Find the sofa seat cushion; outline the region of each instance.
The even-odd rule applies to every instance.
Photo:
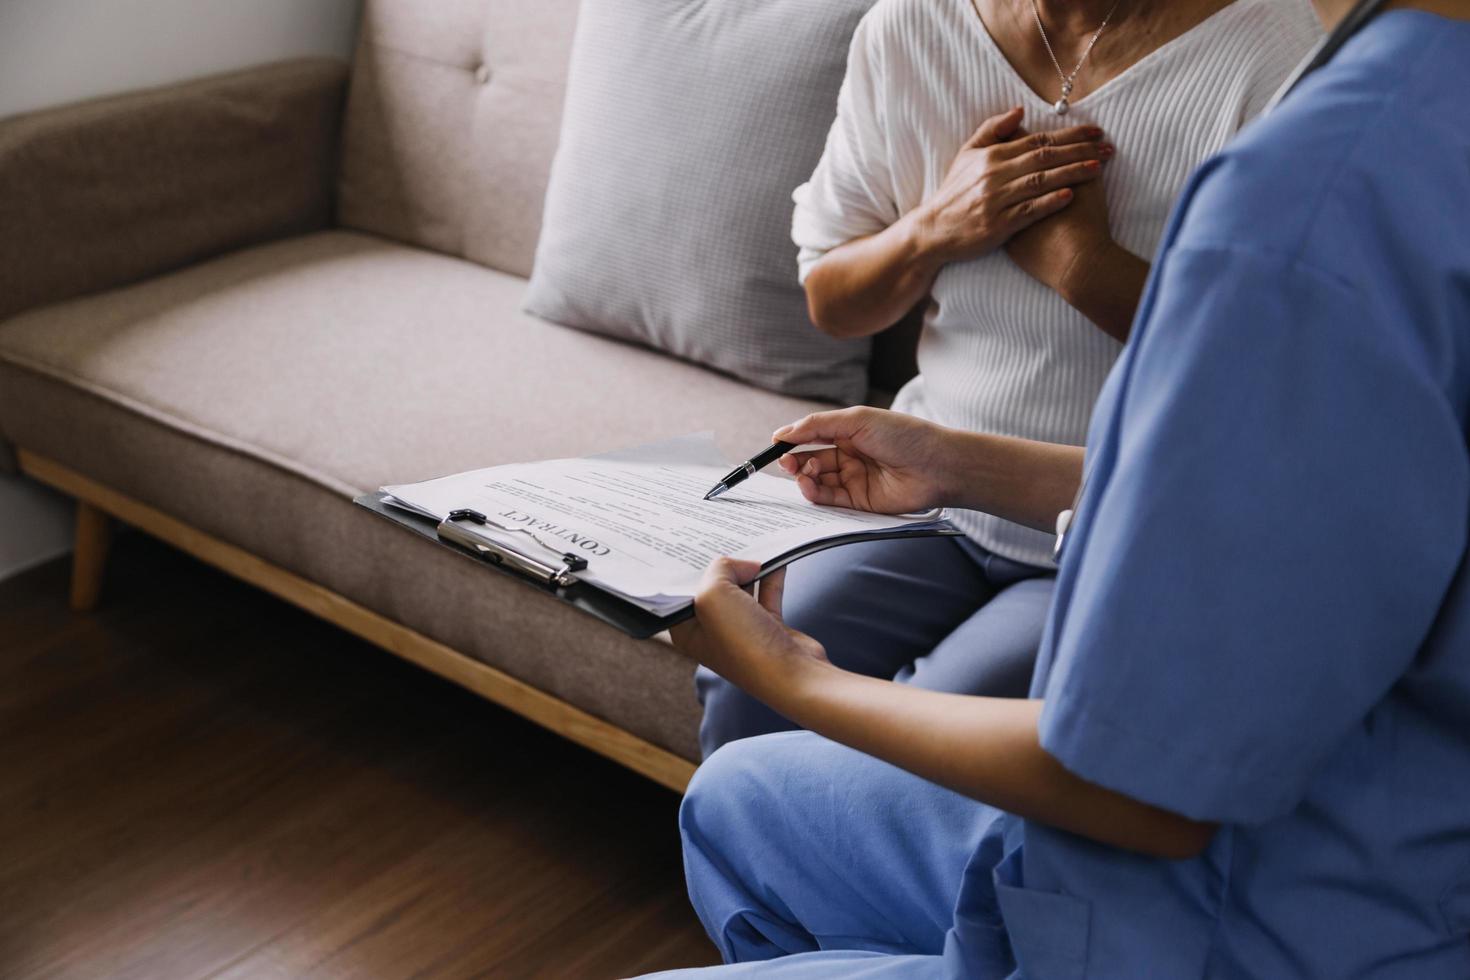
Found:
[[[712,428],[733,458],[743,458],[779,424],[810,410],[811,403],[772,395],[651,351],[547,324],[518,311],[525,280],[451,258],[357,233],[334,230],[256,248],[136,286],[45,309],[0,325],[0,359],[62,379],[145,414],[277,464],[345,494],[511,461],[586,454],[699,429]]]
[[[710,428],[733,460],[765,441],[774,427],[820,406],[764,392],[648,350],[550,325],[518,312],[524,281],[470,263],[357,233],[332,231],[257,247],[140,284],[31,312],[0,325],[0,434],[35,451],[329,588],[689,758],[696,757],[691,667],[663,643],[635,642],[521,583],[473,566],[352,506],[349,498],[371,488],[516,460],[583,454]]]

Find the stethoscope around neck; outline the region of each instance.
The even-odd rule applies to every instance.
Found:
[[[1271,112],[1310,74],[1330,62],[1339,50],[1380,11],[1388,0],[1359,0],[1330,33],[1323,38],[1303,62],[1277,92],[1265,111]],[[1069,531],[1072,526],[1089,482],[1088,478],[1084,476],[1070,507],[1060,512],[1057,517],[1052,557],[1055,562],[1060,563]]]
[[[1330,62],[1340,49],[1379,12],[1388,0],[1359,0],[1328,35],[1323,38],[1272,99],[1265,111],[1270,112],[1310,74]]]

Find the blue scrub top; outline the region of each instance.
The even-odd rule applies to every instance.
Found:
[[[1326,66],[1195,175],[1175,211],[1129,344],[1094,413],[1087,487],[1066,548],[1036,681],[1044,747],[1080,777],[1221,828],[1203,857],[1178,863],[1131,856],[1034,823],[1004,821],[970,863],[955,941],[974,976],[1121,977],[1470,977],[1470,572],[1465,568],[1470,494],[1470,24],[1407,10],[1380,15]]]

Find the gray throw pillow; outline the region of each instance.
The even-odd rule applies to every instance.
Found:
[[[793,190],[811,177],[835,113],[852,32],[874,0],[583,0],[575,36],[561,136],[552,171],[526,309],[544,319],[653,346],[776,391],[843,402],[860,402],[867,390],[868,341],[841,341],[820,334],[809,321],[790,234]]]

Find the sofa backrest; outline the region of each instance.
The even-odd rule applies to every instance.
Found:
[[[338,223],[464,258],[517,275],[530,275],[547,179],[558,133],[578,0],[367,0],[345,114],[338,208]]]
[[[578,0],[366,0],[344,122],[337,223],[456,256],[522,277],[530,275],[550,167],[557,143]],[[876,388],[892,391],[912,374],[914,329],[892,329],[875,341],[871,374]]]

